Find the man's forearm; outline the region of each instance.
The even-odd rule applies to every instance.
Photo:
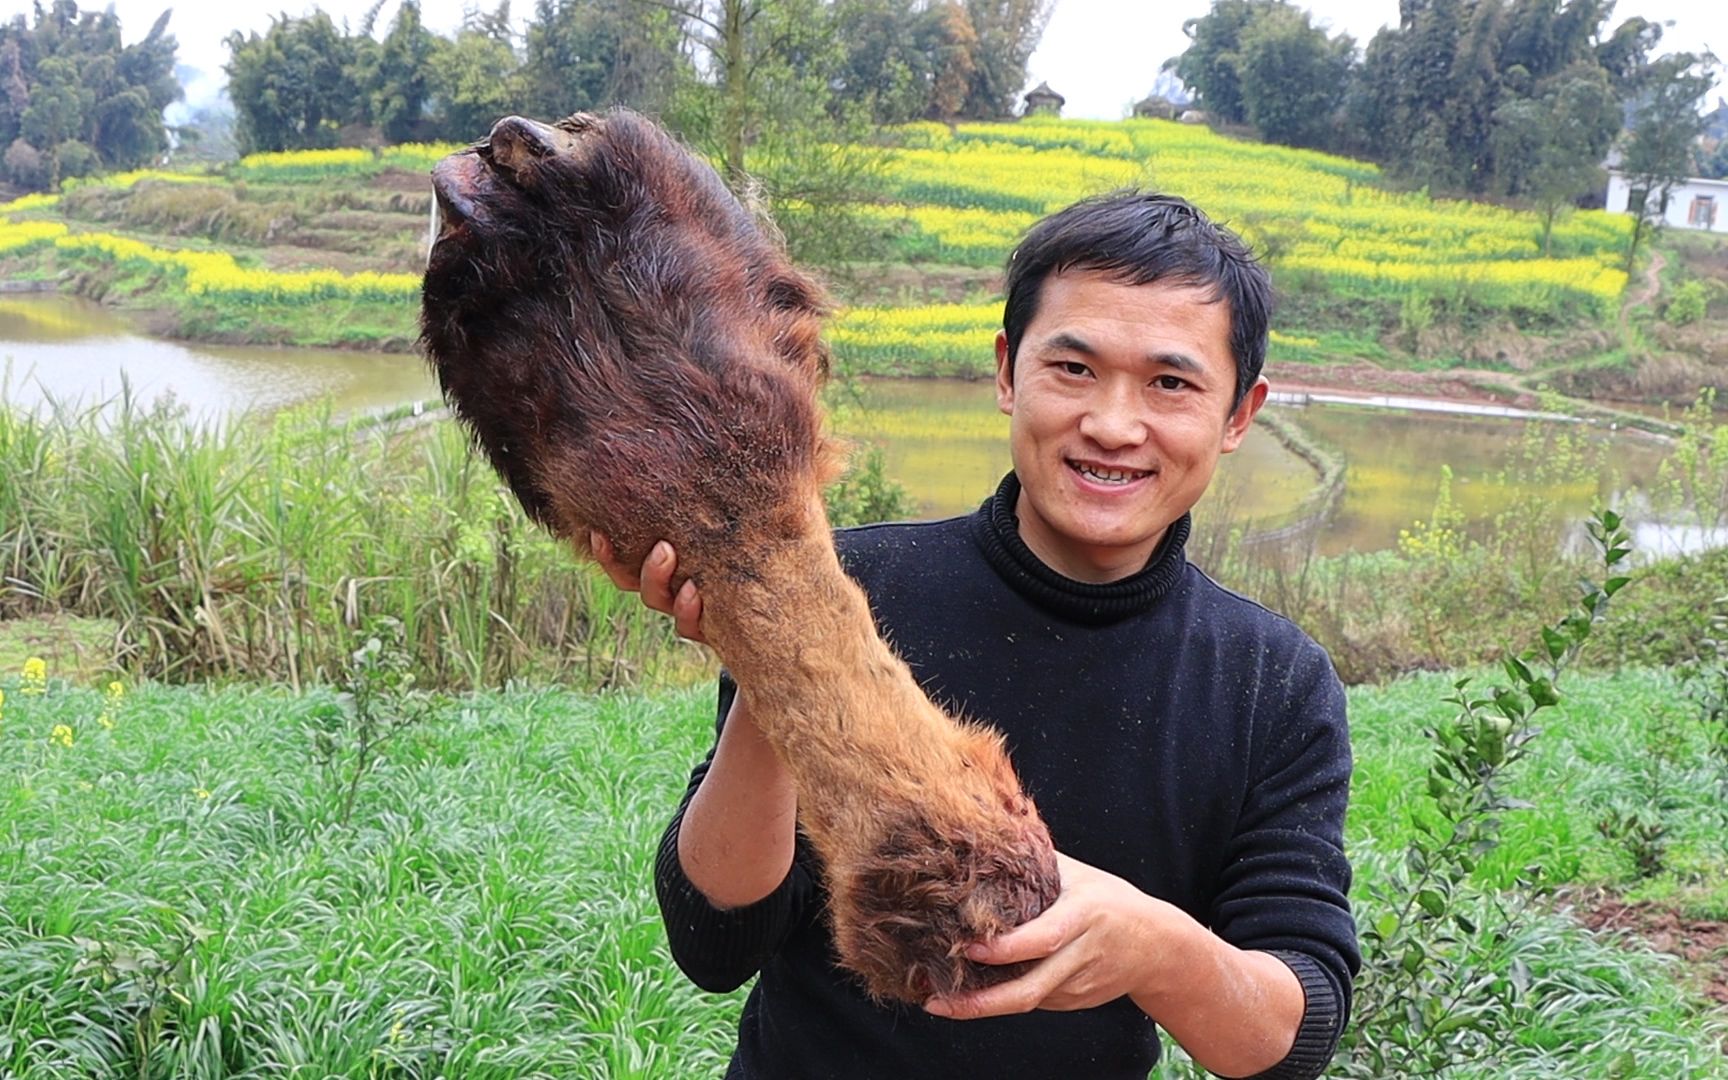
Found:
[[[1171,945],[1182,953],[1181,977],[1131,995],[1136,1004],[1170,1034],[1197,1063],[1222,1077],[1249,1077],[1284,1061],[1295,1041],[1305,1012],[1305,995],[1300,981],[1288,965],[1269,953],[1238,949],[1202,926],[1184,917],[1188,927]],[[1173,965],[1159,965],[1169,971]]]
[[[791,777],[780,757],[749,718],[742,690],[733,701],[707,773],[685,809],[678,835],[678,861],[691,883],[717,908],[745,907],[769,895],[784,881],[792,863],[795,844],[796,799]]]

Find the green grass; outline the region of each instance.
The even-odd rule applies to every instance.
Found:
[[[340,787],[310,763],[311,730],[328,725],[338,704],[331,693],[141,689],[124,699],[111,732],[96,724],[100,696],[55,688],[31,700],[9,685],[0,754],[0,1002],[0,1073],[10,1076],[664,1076],[719,1072],[733,1002],[709,1000],[671,976],[650,890],[652,855],[668,805],[707,738],[702,692],[651,700],[523,691],[462,701],[431,726],[400,736],[382,767],[366,778],[352,824],[336,825]],[[153,982],[136,972],[111,979],[92,959],[104,947],[150,973],[186,932],[198,938],[182,965]],[[137,1062],[139,1042],[151,1043],[151,1005],[163,1010],[148,1070]],[[70,749],[47,738],[57,722],[77,730]]]
[[[388,743],[380,766],[363,779],[352,823],[339,825],[340,783],[313,763],[313,733],[340,729],[340,701],[329,691],[136,687],[111,711],[112,731],[99,724],[103,695],[51,680],[46,696],[26,696],[7,671],[0,757],[0,1074],[27,1080],[66,1077],[694,1077],[720,1074],[741,998],[699,994],[671,968],[650,890],[653,849],[691,766],[712,738],[709,690],[597,697],[524,688],[453,698],[439,715]],[[1454,1077],[1727,1076],[1707,1014],[1662,958],[1587,935],[1545,910],[1501,951],[1533,972],[1520,1039],[1499,1061],[1456,1069]],[[1506,846],[1482,872],[1542,861],[1552,877],[1629,884],[1628,867],[1593,831],[1601,809],[1628,789],[1651,718],[1683,709],[1673,679],[1659,672],[1583,676],[1523,770],[1519,789],[1538,806],[1509,820]],[[1424,676],[1351,692],[1359,772],[1349,832],[1361,879],[1370,878],[1402,838],[1425,759],[1419,728],[1437,717],[1445,678]],[[1724,855],[1705,811],[1702,779],[1688,768],[1673,818],[1680,837],[1671,884],[1720,875]],[[70,748],[50,740],[57,723],[73,729]]]
[[[47,616],[93,620],[109,634],[105,661],[94,660],[88,636],[53,645],[88,662],[176,681],[244,678],[304,685],[331,680],[342,670],[359,630],[384,619],[398,624],[421,685],[467,689],[531,677],[601,687],[708,671],[694,649],[677,644],[667,622],[619,595],[595,564],[579,561],[571,546],[533,525],[461,428],[446,414],[418,418],[403,408],[387,419],[335,419],[322,404],[219,423],[189,418],[168,402],[146,407],[124,395],[102,407],[59,406],[28,413],[0,406],[0,620]],[[827,494],[830,519],[840,525],[905,516],[905,494],[882,474],[881,455],[863,452]]]

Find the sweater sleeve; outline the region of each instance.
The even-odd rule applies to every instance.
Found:
[[[1234,837],[1226,851],[1211,924],[1216,933],[1238,947],[1268,952],[1287,964],[1300,981],[1305,997],[1304,1015],[1289,1055],[1255,1080],[1308,1080],[1319,1075],[1333,1056],[1349,1013],[1352,981],[1361,961],[1347,894],[1352,876],[1342,843],[1352,764],[1343,691],[1323,651],[1310,642],[1283,674],[1283,692],[1271,695],[1281,703],[1253,761],[1252,779]]]
[[[793,863],[785,880],[770,894],[746,907],[725,909],[714,906],[686,876],[678,855],[678,839],[683,816],[715,756],[713,747],[703,761],[693,768],[687,789],[662,838],[657,855],[655,870],[656,893],[673,960],[696,986],[712,992],[730,992],[755,975],[812,906],[813,880],[809,870],[812,855],[801,832],[797,839]],[[716,732],[721,731],[736,694],[736,686],[726,672],[721,674]]]

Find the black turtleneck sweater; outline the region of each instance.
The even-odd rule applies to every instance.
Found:
[[[1068,580],[1039,561],[1017,534],[1017,479],[1011,474],[976,514],[937,522],[870,526],[836,533],[842,564],[867,593],[879,628],[938,706],[1001,729],[1017,771],[1044,817],[1058,849],[1176,905],[1231,944],[1277,954],[1297,974],[1306,994],[1305,1017],[1290,1055],[1262,1077],[1289,1080],[1317,1076],[1336,1048],[1359,955],[1345,895],[1351,877],[1341,839],[1351,765],[1343,693],[1324,652],[1289,621],[1215,584],[1183,557],[1189,519],[1172,526],[1144,571],[1104,586]],[[833,961],[819,863],[800,834],[793,869],[775,893],[744,909],[717,910],[688,882],[676,854],[681,815],[708,768],[697,765],[659,852],[655,881],[672,953],[684,973],[705,990],[728,991],[761,974],[744,1007],[728,1080],[909,1080],[975,1076],[992,1080],[1144,1080],[1160,1056],[1155,1024],[1126,997],[1090,1010],[962,1021],[935,1018],[914,1007],[876,1007]],[[722,679],[721,723],[735,691]]]

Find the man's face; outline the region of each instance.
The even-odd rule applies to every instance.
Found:
[[[1010,375],[1005,334],[997,337],[997,388],[999,408],[1011,417],[1011,453],[1022,488],[1017,508],[1022,538],[1044,562],[1072,579],[1093,582],[1116,580],[1142,570],[1167,528],[1195,505],[1207,488],[1220,455],[1236,450],[1266,396],[1267,383],[1260,378],[1234,410],[1235,362],[1229,346],[1230,313],[1227,301],[1211,301],[1207,290],[1168,284],[1124,285],[1096,272],[1054,274],[1042,284],[1037,313],[1027,328]]]

